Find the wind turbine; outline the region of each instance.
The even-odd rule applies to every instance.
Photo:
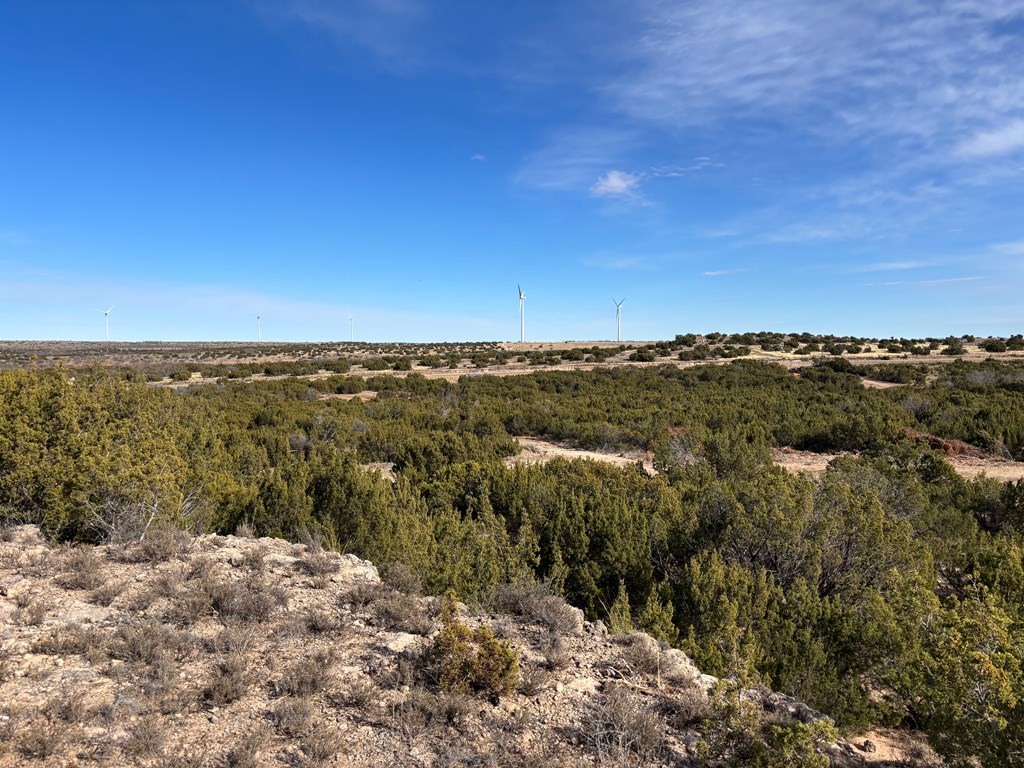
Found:
[[[257,340],[259,344],[261,341],[261,315],[257,314],[258,330],[258,335]]]
[[[350,327],[350,342],[354,342],[354,318],[350,313],[349,317]]]
[[[519,299],[521,322],[521,336],[520,341],[521,343],[525,341],[525,294],[522,290],[520,285],[517,284],[519,295]]]
[[[105,326],[105,338],[106,342],[109,342],[109,313],[111,312],[115,305],[112,305],[109,309],[105,310],[99,309],[95,310],[104,314]]]
[[[619,342],[621,341],[621,309],[625,299],[617,301],[613,298],[616,308],[616,314],[617,336],[616,341]]]

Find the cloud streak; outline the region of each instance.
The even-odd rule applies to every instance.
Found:
[[[625,199],[634,199],[638,197],[638,188],[641,178],[640,174],[627,172],[619,170],[611,170],[599,178],[590,188],[591,195],[597,197],[607,197]]]
[[[708,277],[718,277],[731,275],[749,272],[750,270],[746,268],[732,268],[730,269],[724,269],[705,271],[701,273],[701,276]]]

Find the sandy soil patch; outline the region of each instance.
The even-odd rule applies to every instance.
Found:
[[[364,470],[370,472],[375,472],[379,474],[386,480],[393,483],[398,481],[394,471],[395,464],[392,462],[370,462],[359,466]]]
[[[653,465],[653,455],[649,452],[636,452],[614,453],[591,451],[568,447],[554,442],[537,438],[519,437],[517,439],[522,449],[520,453],[505,460],[507,466],[523,463],[533,464],[546,462],[556,458],[563,458],[568,460],[581,459],[589,459],[623,467],[634,465],[639,461],[643,464],[644,470],[651,476],[658,474]]]
[[[872,389],[886,389],[905,385],[893,382],[880,381],[866,378],[862,380],[862,384],[865,388]]]
[[[356,399],[365,402],[374,399],[378,396],[378,392],[371,390],[366,390],[356,393],[329,393],[320,395],[319,399],[324,401],[331,400],[340,400],[347,401]]]
[[[1024,462],[1007,461],[992,457],[964,456],[950,456],[945,458],[958,474],[967,479],[974,479],[983,474],[990,478],[1005,482],[1024,479]],[[829,463],[840,455],[855,455],[847,454],[819,453],[807,451],[801,451],[790,448],[772,449],[773,462],[796,475],[804,472],[819,474],[825,471]]]

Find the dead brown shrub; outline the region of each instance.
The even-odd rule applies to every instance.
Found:
[[[274,682],[274,688],[277,694],[296,697],[308,697],[320,692],[330,686],[333,682],[330,669],[334,662],[333,654],[323,651],[317,651],[307,658],[289,667],[278,681]]]
[[[183,553],[191,542],[191,538],[186,532],[179,529],[167,522],[157,522],[150,526],[141,541],[130,550],[130,557],[137,562],[159,563],[172,559]]]
[[[88,596],[88,601],[96,605],[107,607],[111,605],[125,590],[127,585],[124,581],[116,580],[109,580],[94,589]]]
[[[493,602],[502,611],[523,617],[548,629],[558,635],[579,635],[582,631],[582,617],[580,611],[567,604],[562,598],[552,594],[549,587],[542,583],[518,583],[499,587],[496,591]]]
[[[137,758],[144,758],[160,754],[163,750],[168,737],[168,727],[161,717],[157,715],[146,715],[138,720],[129,728],[127,737],[121,746],[126,755]]]
[[[245,658],[239,654],[230,654],[215,665],[213,674],[210,681],[203,692],[203,697],[210,705],[220,707],[237,700],[246,694],[251,684],[251,679]]]
[[[46,610],[44,604],[40,601],[33,601],[22,607],[16,608],[12,615],[12,619],[14,623],[26,626],[38,626],[42,624],[46,616]]]
[[[166,656],[180,660],[185,658],[192,649],[193,645],[191,639],[169,627],[150,618],[140,621],[134,621],[119,626],[110,645],[110,655],[130,663],[141,663],[149,665]]]
[[[25,727],[18,731],[15,742],[15,746],[18,753],[27,758],[39,760],[47,760],[62,751],[71,742],[71,734],[66,723],[53,722],[42,717],[36,717]]]
[[[423,590],[421,578],[413,572],[409,566],[403,563],[396,562],[383,567],[381,575],[383,584],[395,591],[412,596],[420,596]]]
[[[310,609],[305,615],[303,622],[306,629],[315,634],[321,634],[333,632],[339,630],[342,624],[338,613],[319,609]]]
[[[583,737],[596,754],[599,762],[624,766],[635,765],[644,765],[657,761],[664,748],[666,724],[659,714],[639,697],[621,684],[611,688],[603,703],[590,705],[586,710],[584,720],[581,725]]]
[[[551,675],[548,671],[536,666],[531,665],[526,667],[522,671],[519,686],[519,692],[525,696],[529,697],[533,697],[537,696],[545,690],[550,682]]]
[[[556,635],[552,635],[544,639],[540,644],[539,649],[549,670],[554,671],[559,671],[568,667],[572,662],[572,658],[562,638]]]
[[[277,703],[272,712],[272,719],[278,731],[286,736],[294,737],[303,733],[309,728],[314,716],[314,710],[308,699],[287,697],[282,699]]]
[[[300,747],[309,762],[313,765],[321,765],[334,758],[342,750],[342,741],[338,733],[322,722],[318,722],[311,726],[300,739]]]
[[[247,548],[243,554],[242,567],[254,573],[261,574],[265,572],[266,568],[265,558],[267,553],[267,548],[261,545]]]
[[[83,545],[71,549],[63,559],[62,566],[63,574],[59,579],[59,583],[66,588],[77,590],[90,590],[99,587],[105,580],[102,570],[102,562],[91,545]]]
[[[226,756],[226,763],[229,768],[261,768],[260,753],[269,741],[270,735],[265,727],[258,726],[247,730],[239,740],[228,752]]]
[[[428,615],[420,599],[413,596],[399,593],[392,593],[374,603],[374,615],[376,623],[388,630],[405,632],[413,634],[426,635],[433,631],[434,624]]]
[[[620,653],[621,662],[628,673],[635,674],[659,675],[661,671],[661,650],[656,640],[643,633],[631,633],[621,640],[623,647]]]
[[[84,693],[80,691],[68,691],[47,701],[43,708],[43,713],[50,722],[61,722],[74,725],[82,722],[86,717],[88,710]]]
[[[340,562],[338,556],[332,553],[322,550],[317,550],[308,553],[302,558],[295,563],[296,567],[308,575],[316,577],[328,577],[333,574],[337,573],[340,569]]]
[[[351,606],[353,610],[360,610],[372,604],[382,597],[385,591],[381,584],[367,581],[356,584],[341,596],[340,601],[344,605],[346,604]]]

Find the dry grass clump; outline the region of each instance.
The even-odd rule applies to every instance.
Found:
[[[190,546],[192,540],[188,533],[166,522],[159,522],[149,527],[141,541],[126,551],[125,558],[137,562],[156,563],[170,560],[179,556]]]
[[[340,703],[360,710],[367,710],[379,699],[380,691],[372,680],[360,676],[348,684],[340,698]]]
[[[672,698],[664,698],[661,704],[661,710],[667,720],[669,725],[676,730],[681,730],[698,725],[714,716],[714,708],[710,697],[704,688],[695,683],[689,686],[674,689]]]
[[[255,626],[241,624],[243,625],[231,625],[224,628],[209,644],[210,649],[219,654],[244,654],[248,653],[256,648],[262,636]]]
[[[572,662],[572,658],[566,645],[562,638],[556,635],[552,635],[542,640],[539,645],[539,650],[545,661],[547,668],[553,672],[559,671],[567,668]]]
[[[165,657],[170,657],[178,660],[185,658],[192,649],[193,645],[190,638],[161,623],[151,619],[121,624],[115,633],[110,646],[110,655],[127,662],[150,665]]]
[[[87,599],[89,602],[99,606],[108,607],[124,592],[127,586],[126,582],[119,580],[110,580],[104,582],[91,591]]]
[[[343,623],[340,614],[336,611],[329,611],[315,608],[311,608],[305,614],[302,621],[303,626],[310,632],[316,634],[324,634],[334,632],[342,629]]]
[[[52,636],[45,637],[35,643],[32,647],[33,653],[64,656],[81,655],[92,663],[104,660],[109,657],[107,645],[107,636],[100,630],[92,626],[76,624],[68,624],[58,628]]]
[[[542,583],[519,583],[497,587],[493,600],[494,606],[499,610],[523,617],[548,629],[557,635],[579,635],[583,628],[581,612],[569,605],[559,596],[552,594],[549,587]]]
[[[419,576],[414,573],[409,566],[403,563],[394,562],[381,569],[381,577],[383,584],[393,590],[407,595],[420,596],[423,590],[422,582]]]
[[[172,598],[176,596],[182,588],[184,580],[183,568],[179,565],[175,565],[161,570],[149,581],[154,594],[163,598]]]
[[[337,756],[342,748],[342,741],[339,734],[322,722],[318,722],[307,729],[300,739],[300,747],[309,764],[316,766],[323,764]]]
[[[385,590],[381,584],[367,581],[358,583],[343,594],[340,599],[342,606],[349,605],[354,610],[361,610],[374,603],[384,595]]]
[[[661,650],[656,640],[643,633],[634,632],[624,637],[621,642],[623,647],[620,653],[621,663],[629,673],[636,675],[638,674],[657,675],[661,674]]]
[[[220,707],[237,700],[246,694],[250,687],[252,682],[246,658],[240,654],[230,654],[216,663],[210,681],[202,693],[203,699],[213,706]]]
[[[13,623],[25,626],[38,626],[42,624],[46,616],[46,609],[44,604],[40,601],[33,600],[24,593],[20,593],[16,599],[16,608],[12,615]]]
[[[321,549],[318,549],[308,553],[302,558],[296,562],[296,566],[305,573],[310,576],[317,577],[328,577],[333,574],[337,573],[340,569],[340,562],[337,556]]]
[[[22,756],[29,759],[46,760],[61,752],[72,740],[72,734],[66,723],[50,721],[44,717],[37,716],[31,719],[28,725],[18,730],[15,737],[15,749]]]
[[[161,754],[168,739],[168,726],[161,716],[154,715],[146,715],[139,719],[129,728],[127,737],[121,746],[125,754],[135,758],[145,758]]]
[[[537,696],[545,690],[550,682],[551,676],[550,672],[537,666],[531,665],[523,668],[518,690],[523,695],[529,697],[533,697]]]
[[[374,604],[374,616],[377,623],[388,630],[405,632],[413,634],[428,635],[433,629],[434,625],[420,599],[413,596],[395,592],[388,595]]]
[[[226,768],[259,768],[262,764],[259,756],[269,740],[271,734],[262,726],[248,729],[229,751],[225,757]]]
[[[81,723],[85,720],[88,714],[88,709],[84,692],[73,690],[59,695],[47,701],[42,710],[46,719],[52,722],[59,722],[74,725]]]
[[[661,716],[640,697],[621,684],[611,688],[603,703],[593,705],[586,711],[586,719],[582,725],[583,737],[596,754],[600,764],[611,764],[623,766],[644,765],[657,760],[663,751],[667,726]]]
[[[68,551],[62,560],[61,567],[64,572],[57,581],[67,589],[80,590],[92,590],[101,586],[105,580],[102,570],[102,562],[92,546],[77,546]]]
[[[333,681],[330,669],[334,662],[333,653],[318,650],[309,657],[289,667],[282,676],[273,685],[275,690],[278,695],[298,697],[306,697],[311,696],[329,687]]]
[[[267,552],[267,548],[261,545],[254,547],[248,548],[244,551],[241,564],[243,568],[253,573],[260,574],[264,573],[266,569],[266,564],[265,559]]]
[[[280,699],[271,713],[271,717],[278,731],[286,736],[295,737],[307,731],[312,723],[314,715],[314,708],[308,699],[287,697]]]
[[[207,761],[206,757],[200,754],[190,753],[177,753],[169,755],[161,755],[157,761],[153,764],[155,768],[205,768]]]
[[[404,698],[392,706],[392,723],[411,742],[429,733],[439,735],[447,726],[460,727],[474,710],[476,706],[470,698],[461,694],[444,692],[435,694],[420,686],[413,686]]]
[[[187,584],[175,597],[167,613],[168,620],[180,625],[188,625],[205,616],[215,615],[225,623],[234,621],[263,623],[268,620],[278,608],[287,603],[287,593],[278,587],[266,584],[258,574],[252,573],[237,581],[217,574],[216,567],[207,560],[203,559],[194,564],[187,577]]]

